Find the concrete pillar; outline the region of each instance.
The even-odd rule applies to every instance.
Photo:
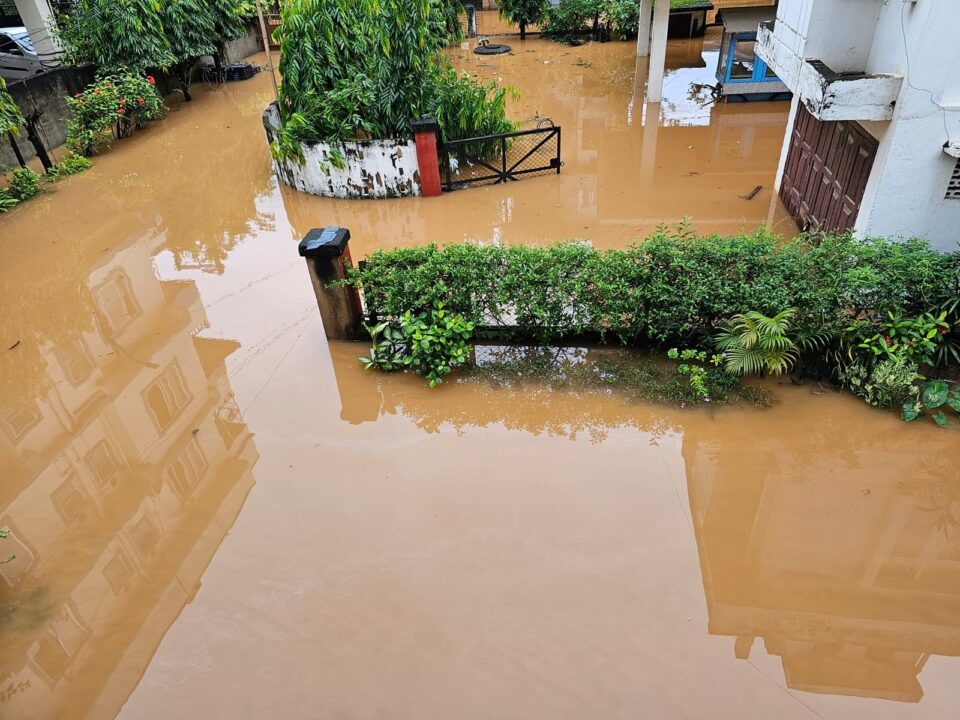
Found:
[[[638,31],[637,48],[637,56],[642,57],[648,56],[650,51],[650,38],[652,15],[652,0],[640,0]]]
[[[316,228],[309,231],[299,244],[299,255],[305,258],[316,297],[327,340],[353,340],[359,337],[359,327],[362,320],[362,307],[357,289],[353,287],[330,287],[331,283],[345,279],[352,262],[348,245],[350,237],[349,229],[333,226],[320,229]]]
[[[476,9],[471,3],[464,6],[466,18],[467,32],[467,36],[470,38],[476,38],[478,34],[477,29],[477,22]]]
[[[417,150],[418,165],[422,195],[426,197],[437,196],[441,194],[441,188],[437,147],[437,136],[439,129],[437,121],[432,118],[424,118],[411,122]]]
[[[59,58],[62,53],[62,49],[49,28],[55,25],[55,19],[48,0],[14,0],[17,10],[42,63],[49,68],[59,65]]]
[[[668,0],[658,0],[654,6],[652,25],[652,36],[650,52],[649,78],[648,82],[647,97],[648,102],[660,102],[662,98],[662,92],[665,63],[670,4]]]

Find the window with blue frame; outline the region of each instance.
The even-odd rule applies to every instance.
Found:
[[[756,32],[733,34],[722,48],[720,64],[724,69],[724,82],[760,82],[776,80],[776,76],[761,58],[756,55]]]

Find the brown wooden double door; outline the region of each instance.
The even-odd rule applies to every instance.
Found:
[[[851,121],[819,121],[800,103],[798,107],[780,190],[780,195],[788,211],[802,230],[839,231],[854,226],[878,146],[877,141],[858,124]]]

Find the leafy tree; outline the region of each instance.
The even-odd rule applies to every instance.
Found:
[[[198,59],[206,55],[215,55],[221,50],[216,40],[216,25],[210,4],[201,0],[167,0],[163,10],[162,17],[164,32],[175,59],[169,69],[177,78],[181,86],[185,101],[193,100],[190,91],[190,78],[191,72]]]
[[[499,7],[501,17],[519,25],[521,41],[526,38],[527,24],[538,24],[543,21],[548,5],[547,0],[500,0]]]
[[[125,67],[142,73],[149,68],[165,69],[177,62],[164,31],[162,13],[164,4],[158,0],[79,0],[68,14],[60,18],[57,25],[60,38],[69,59],[74,63],[94,62],[103,72],[113,72]]]
[[[471,128],[479,121],[486,132],[500,132],[513,126],[503,117],[503,90],[482,86],[451,71],[440,52],[448,37],[449,0],[290,0],[284,5],[283,22],[274,35],[281,43],[280,71],[283,77],[279,106],[283,124],[276,151],[285,156],[295,155],[300,139],[338,139],[410,137],[410,119],[427,114],[445,118],[469,118]],[[441,125],[448,137],[459,137],[464,128]]]
[[[79,0],[69,11],[58,19],[58,30],[61,41],[71,62],[94,62],[102,73],[112,73],[127,69],[142,73],[150,69],[170,71],[177,77],[183,89],[185,99],[190,100],[190,74],[197,60],[206,55],[212,55],[219,66],[225,42],[242,36],[253,13],[253,7],[249,0],[118,0]]]
[[[215,36],[219,43],[218,52],[213,55],[218,68],[225,53],[223,47],[226,41],[237,39],[243,36],[246,32],[249,24],[255,13],[254,4],[248,0],[208,0],[213,21]]]

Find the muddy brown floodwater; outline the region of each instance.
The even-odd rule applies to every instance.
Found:
[[[251,718],[811,718],[848,719],[951,718],[960,711],[960,445],[956,431],[903,423],[854,399],[812,386],[769,385],[774,406],[684,410],[638,403],[617,394],[548,388],[534,380],[496,387],[464,378],[431,392],[416,378],[362,372],[358,346],[326,342],[296,242],[309,227],[338,223],[352,228],[355,258],[377,247],[462,239],[537,242],[577,236],[614,247],[660,223],[690,215],[701,230],[727,232],[783,216],[770,190],[787,105],[699,106],[688,101],[688,83],[709,74],[711,35],[705,48],[672,43],[667,101],[656,126],[644,123],[631,42],[568,48],[531,39],[497,60],[457,59],[519,87],[519,116],[549,115],[565,128],[563,174],[425,200],[333,202],[280,189],[271,174],[259,116],[271,93],[267,78],[196,91],[197,100],[97,159],[94,168],[0,218],[0,529],[0,690],[0,718],[14,720]],[[737,199],[757,185],[764,188],[752,201]]]

